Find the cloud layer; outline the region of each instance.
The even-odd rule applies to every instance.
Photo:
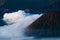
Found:
[[[26,16],[27,12],[26,14],[23,10],[18,10],[20,11],[9,13],[5,13],[4,16],[3,20],[9,25],[5,25],[2,27],[0,27],[0,37],[6,37],[11,39],[12,40],[20,40],[21,38],[24,39],[25,38],[24,33],[24,29],[27,27],[37,19],[41,16],[42,16],[42,14],[38,15],[40,14],[37,14]]]

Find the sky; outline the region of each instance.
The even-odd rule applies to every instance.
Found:
[[[38,14],[43,13],[47,11],[60,11],[60,0],[3,0],[1,1],[0,2],[0,20],[2,18],[5,12],[11,12],[21,10],[29,9],[32,15],[33,14]],[[2,3],[2,4],[1,5],[1,3]],[[7,11],[7,9],[8,9],[8,10]]]
[[[49,10],[52,9],[56,10],[56,6],[57,6],[59,10],[59,6],[60,2],[59,3],[60,0],[7,0],[3,6],[1,6],[9,9],[12,10],[25,9],[27,8],[36,10],[40,10],[44,11],[48,9],[49,7]],[[52,5],[56,5],[53,9],[53,6]]]

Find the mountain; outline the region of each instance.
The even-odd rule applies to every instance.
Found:
[[[42,37],[60,37],[60,12],[45,12],[44,15],[43,15],[30,25],[28,27],[26,31],[28,31],[25,33],[29,36]]]

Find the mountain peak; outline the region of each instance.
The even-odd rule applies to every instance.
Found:
[[[29,25],[28,29],[29,31],[27,32],[31,33],[29,35],[37,36],[42,37],[58,37],[56,36],[60,37],[60,30],[59,32],[60,28],[60,12],[45,12],[47,13],[43,13],[45,14],[39,18],[34,22],[30,25]],[[34,34],[33,35],[33,33],[34,33]]]

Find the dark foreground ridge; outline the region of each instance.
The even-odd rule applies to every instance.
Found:
[[[46,12],[44,15],[39,18],[34,22],[30,25],[29,26],[27,29],[28,31],[26,34],[29,36],[42,37],[60,37],[60,12]]]

